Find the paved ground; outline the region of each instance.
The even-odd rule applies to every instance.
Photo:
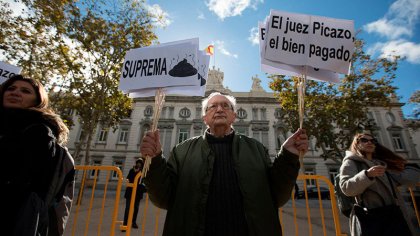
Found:
[[[113,213],[115,193],[108,196],[104,204],[102,202],[103,196],[98,196],[91,198],[90,194],[86,194],[79,208],[75,205],[72,209],[71,217],[64,235],[67,236],[74,235],[79,236],[84,235],[88,236],[93,235],[111,235],[111,225]],[[308,223],[307,212],[304,200],[296,200],[296,207],[298,227],[296,233],[296,228],[294,223],[293,210],[291,200],[283,207],[282,224],[284,235],[335,235],[335,227],[333,222],[329,200],[324,200],[323,204],[324,210],[325,230],[322,226],[322,222],[317,200],[309,200],[311,215],[311,224]],[[161,235],[166,213],[164,210],[159,210],[149,201],[146,208],[146,202],[144,198],[141,202],[139,212],[137,223],[140,227],[139,229],[132,229],[130,233],[126,232],[122,232],[117,224],[114,235],[120,236],[127,235],[139,236],[144,235],[148,236]],[[125,204],[125,199],[122,199],[118,205],[118,215],[117,220],[122,222]],[[348,233],[348,218],[342,217],[340,221],[343,233]],[[90,199],[93,199],[91,213],[87,210],[90,205]],[[155,232],[156,224],[156,219],[157,221],[157,232]],[[312,229],[312,234],[308,231]]]

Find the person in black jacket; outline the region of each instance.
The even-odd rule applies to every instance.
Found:
[[[28,235],[24,230],[32,230],[29,235],[58,235],[63,234],[56,229],[60,226],[48,224],[48,214],[33,215],[26,207],[34,202],[42,204],[46,196],[55,168],[55,162],[54,158],[56,143],[65,144],[67,140],[68,129],[60,117],[51,110],[48,105],[48,95],[39,81],[19,75],[15,75],[3,83],[0,87],[0,155],[3,168],[0,174],[1,201],[3,205],[0,212],[1,221],[0,226],[2,235]]]
[[[139,183],[137,187],[135,198],[134,207],[134,211],[132,221],[132,228],[138,228],[138,226],[136,222],[139,208],[140,201],[143,197],[143,193],[146,191],[145,187],[143,183]],[[140,158],[136,160],[135,165],[130,170],[128,176],[127,174],[127,179],[129,183],[133,183],[136,176],[136,175],[142,171],[144,163],[143,159]],[[126,204],[124,216],[124,220],[123,225],[127,225],[130,206],[131,201],[132,191],[133,187],[127,186],[124,196],[126,200]],[[140,177],[139,180],[140,182]]]
[[[150,200],[159,208],[168,209],[162,236],[254,236],[281,235],[282,231],[278,215],[278,208],[284,205],[290,198],[298,175],[299,165],[299,154],[304,155],[308,149],[308,138],[305,130],[300,129],[293,134],[284,142],[280,151],[272,162],[267,149],[258,141],[235,131],[232,126],[236,117],[236,99],[232,96],[214,92],[202,101],[202,118],[207,127],[203,135],[188,139],[176,145],[167,159],[163,155],[160,141],[159,130],[147,132],[140,146],[140,154],[152,158],[150,167],[145,178],[145,182]]]

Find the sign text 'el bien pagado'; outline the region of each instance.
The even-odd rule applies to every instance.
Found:
[[[316,16],[298,14],[276,11],[272,10],[266,27],[267,31],[267,35],[265,51],[265,55],[267,59],[293,65],[307,65],[340,73],[347,74],[354,48],[354,23],[350,20],[345,20]]]

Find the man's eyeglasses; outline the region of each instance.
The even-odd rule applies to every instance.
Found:
[[[216,109],[220,106],[223,110],[231,110],[233,109],[231,105],[232,104],[226,103],[216,104],[216,103],[214,104],[209,104],[206,109],[206,111],[210,111],[209,110],[213,111],[218,110]]]
[[[363,143],[366,143],[371,142],[373,144],[377,144],[378,143],[376,139],[375,138],[371,139],[365,138],[360,138],[359,141]]]

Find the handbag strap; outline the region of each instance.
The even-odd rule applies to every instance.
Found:
[[[398,203],[397,199],[398,199],[393,185],[392,176],[389,175],[387,171],[385,171],[385,173],[387,177],[390,184],[390,185],[393,195],[394,198],[396,203]]]
[[[355,202],[358,204],[363,205],[362,197],[361,196],[363,195],[363,191],[360,195],[357,195],[353,198],[355,198]],[[363,163],[358,161],[354,161],[356,165],[356,168],[358,173],[365,168],[362,167],[362,165]]]

